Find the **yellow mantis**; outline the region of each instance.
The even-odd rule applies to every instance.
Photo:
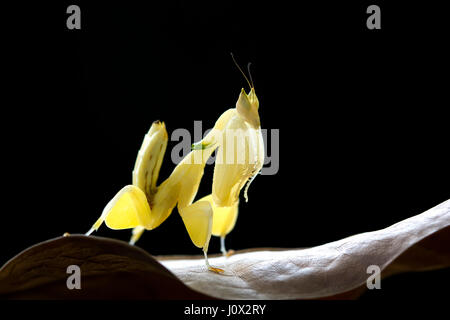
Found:
[[[191,239],[195,246],[203,249],[206,265],[209,271],[222,272],[224,270],[210,266],[207,253],[211,235],[221,237],[221,252],[226,253],[224,242],[225,237],[234,227],[238,214],[239,194],[247,183],[244,193],[246,202],[248,186],[262,168],[264,161],[264,145],[261,131],[259,113],[259,103],[253,84],[249,82],[245,75],[236,63],[250,86],[248,95],[242,88],[235,107],[227,110],[219,117],[211,131],[199,142],[194,144],[191,151],[175,168],[169,177],[157,186],[159,173],[168,141],[167,131],[163,122],[155,121],[145,136],[137,157],[132,176],[132,184],[121,189],[105,207],[100,217],[86,234],[89,235],[100,227],[103,222],[111,229],[133,229],[130,244],[135,244],[144,231],[154,229],[166,220],[176,206]],[[211,193],[194,202],[206,163],[215,150],[216,155]]]

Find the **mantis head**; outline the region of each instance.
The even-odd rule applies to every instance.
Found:
[[[252,86],[248,95],[242,87],[242,89],[238,99],[236,103],[236,110],[240,117],[241,117],[254,128],[256,129],[260,127],[260,120],[258,112],[259,106],[259,102],[255,92],[255,90]]]

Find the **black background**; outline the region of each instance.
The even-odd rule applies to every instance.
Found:
[[[204,129],[210,128],[221,113],[234,105],[240,90],[247,85],[229,56],[231,51],[242,65],[252,61],[252,73],[260,103],[260,115],[263,128],[280,130],[280,170],[275,176],[257,176],[250,189],[248,203],[241,201],[239,217],[235,229],[227,238],[227,247],[235,249],[258,247],[311,247],[358,233],[377,230],[424,211],[450,198],[450,187],[448,115],[448,37],[444,8],[430,2],[373,2],[320,1],[308,3],[217,1],[147,3],[74,1],[20,6],[8,12],[14,14],[4,40],[6,86],[2,111],[4,194],[0,265],[31,244],[69,233],[85,233],[95,221],[105,205],[124,185],[129,184],[136,155],[145,134],[154,120],[165,121],[169,136],[177,128],[193,129],[194,120],[202,120]],[[193,246],[176,209],[167,221],[154,231],[146,232],[138,244],[152,254],[200,254],[201,250]],[[66,9],[69,4],[81,5],[82,30],[67,30]],[[369,4],[379,4],[382,12],[382,30],[368,30],[366,9]],[[178,142],[169,142],[159,181],[168,176],[175,166],[170,160],[171,148]],[[131,231],[112,231],[103,226],[96,235],[128,240]],[[208,165],[198,196],[210,193],[213,167]],[[429,273],[429,279],[448,279],[448,272]],[[219,252],[219,240],[212,237],[210,253]],[[434,281],[423,280],[424,287]]]

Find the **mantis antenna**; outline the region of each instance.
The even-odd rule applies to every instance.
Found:
[[[241,73],[247,82],[250,88],[251,88],[255,87],[253,85],[253,81],[250,82],[245,74],[236,61],[234,57],[233,53],[230,53],[233,60],[233,61],[238,69]],[[248,69],[249,71],[249,66],[250,64],[249,62]],[[251,78],[251,73],[250,75],[250,80]]]
[[[254,84],[251,73],[250,69],[251,63],[250,61],[247,65],[247,68],[249,76],[250,77],[251,87],[254,88]]]

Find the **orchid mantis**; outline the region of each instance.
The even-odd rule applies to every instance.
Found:
[[[100,217],[86,234],[88,235],[97,230],[103,222],[111,229],[133,229],[130,243],[135,244],[144,231],[154,229],[166,220],[176,206],[194,245],[203,249],[206,265],[209,271],[222,272],[224,270],[210,266],[207,253],[211,235],[221,237],[221,252],[226,253],[224,242],[225,237],[234,227],[238,214],[239,194],[247,183],[244,193],[246,202],[248,186],[262,168],[264,161],[264,148],[258,111],[259,102],[252,84],[247,80],[251,89],[248,94],[242,89],[235,107],[227,110],[218,118],[214,127],[203,140],[194,144],[191,151],[175,168],[171,174],[165,181],[157,185],[159,172],[167,145],[168,137],[164,123],[158,121],[153,123],[140,148],[132,175],[132,184],[122,188],[106,206]],[[207,160],[216,150],[216,156],[211,194],[205,196],[194,202]]]

